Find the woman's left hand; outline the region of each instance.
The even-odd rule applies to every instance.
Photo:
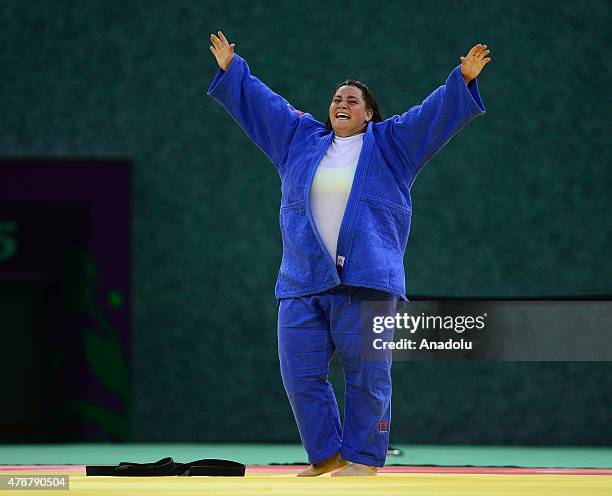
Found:
[[[460,57],[461,63],[461,72],[467,85],[468,83],[478,76],[486,64],[491,61],[491,58],[485,58],[486,55],[490,53],[490,50],[486,50],[487,46],[488,45],[476,44],[469,52],[466,57]]]

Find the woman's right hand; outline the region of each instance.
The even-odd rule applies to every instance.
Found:
[[[221,31],[218,31],[219,38],[213,34],[210,35],[210,39],[213,44],[210,48],[211,51],[215,57],[220,68],[224,71],[226,71],[230,64],[234,56],[234,50],[235,44],[229,44],[229,43]]]

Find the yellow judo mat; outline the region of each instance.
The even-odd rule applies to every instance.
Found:
[[[69,488],[64,490],[2,489],[0,494],[40,495],[44,494],[76,496],[228,495],[339,496],[379,495],[444,496],[458,495],[475,496],[545,495],[566,496],[612,496],[612,449],[587,447],[521,447],[431,446],[397,445],[399,455],[388,457],[386,466],[374,477],[333,477],[328,474],[314,478],[299,478],[295,475],[304,468],[305,454],[301,445],[262,444],[111,444],[109,443],[64,445],[0,445],[0,480],[12,476],[23,478],[55,474],[69,476]],[[114,464],[126,460],[138,463],[152,462],[167,456],[183,463],[203,458],[220,458],[238,461],[246,465],[246,477],[203,477],[193,476],[135,477],[85,476],[85,465]]]
[[[248,495],[269,494],[295,496],[381,495],[442,496],[467,495],[476,496],[553,495],[557,496],[568,495],[612,496],[612,475],[544,475],[409,473],[381,473],[375,477],[333,477],[328,474],[314,478],[296,478],[297,466],[295,471],[250,472],[248,468],[245,477],[89,477],[81,473],[62,471],[33,471],[3,472],[4,476],[13,475],[19,477],[38,476],[52,474],[69,474],[69,489],[51,491],[51,494],[77,496],[99,496],[200,495]],[[0,492],[2,494],[41,495],[41,490],[18,489]]]

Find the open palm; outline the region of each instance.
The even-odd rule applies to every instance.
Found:
[[[212,33],[210,36],[211,43],[214,43],[210,47],[211,52],[213,53],[219,66],[222,70],[226,71],[230,64],[233,58],[235,44],[230,44],[222,32],[218,30],[218,37]]]
[[[461,63],[461,73],[467,81],[470,81],[478,76],[486,64],[491,61],[491,58],[485,58],[486,55],[490,53],[490,50],[486,50],[487,45],[477,44],[469,51],[466,57],[460,57]]]

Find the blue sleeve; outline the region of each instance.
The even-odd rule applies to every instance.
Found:
[[[413,107],[401,115],[394,116],[378,124],[378,131],[384,145],[393,148],[394,153],[409,170],[413,179],[419,171],[451,138],[474,118],[485,112],[475,78],[467,86],[461,74],[460,64],[450,74],[444,85],[435,90],[419,105]]]
[[[246,61],[235,53],[232,61],[226,72],[220,68],[206,93],[212,97],[233,117],[252,140],[279,169],[286,159],[291,140],[298,126],[298,122],[302,113],[293,108],[286,100],[272,91],[258,79],[251,75]]]

